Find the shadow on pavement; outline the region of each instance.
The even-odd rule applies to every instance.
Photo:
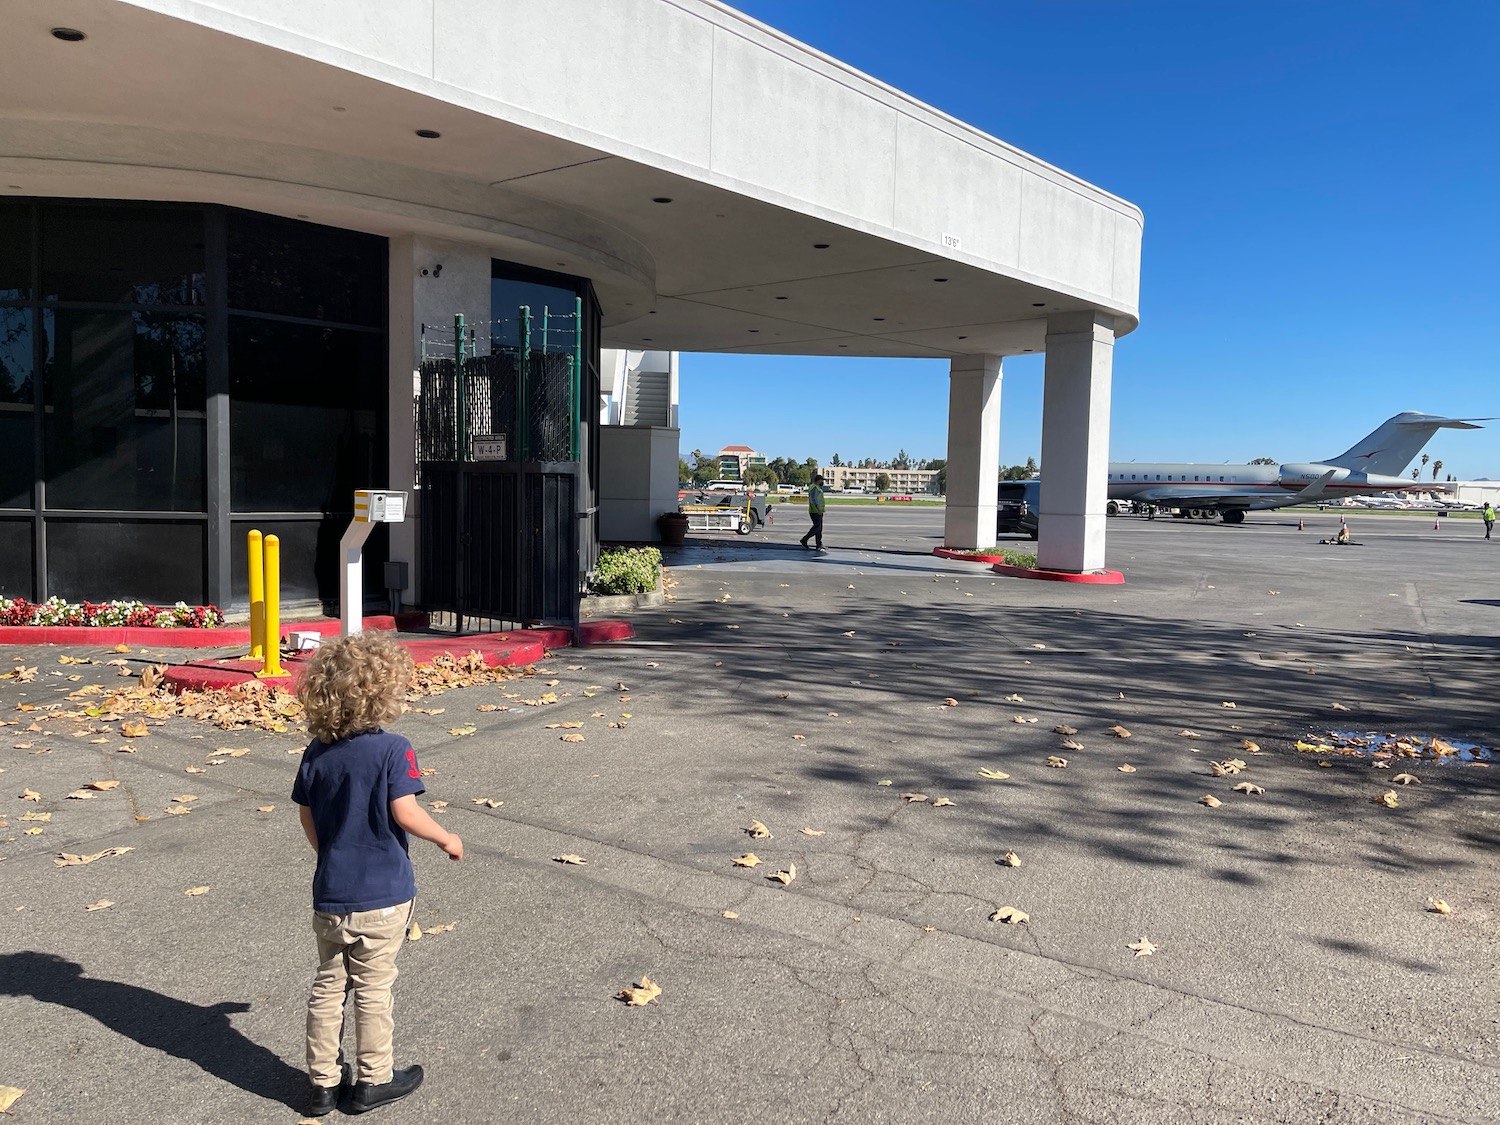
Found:
[[[105,1027],[142,1045],[193,1063],[207,1073],[246,1092],[283,1103],[299,1111],[306,1091],[306,1076],[266,1048],[250,1040],[231,1026],[228,1015],[249,1010],[249,1003],[228,1001],[205,1007],[124,982],[86,977],[81,965],[57,955],[35,950],[0,955],[0,994],[29,997],[87,1014]]]

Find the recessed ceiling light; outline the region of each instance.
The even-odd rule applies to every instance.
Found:
[[[7,185],[9,189],[14,190],[21,190],[21,185],[11,184]]]
[[[950,279],[946,278],[934,278],[933,281],[937,283],[945,283]]]
[[[748,332],[753,333],[759,333],[760,329],[755,329],[751,328],[753,329],[748,329]]]
[[[840,348],[847,348],[850,346],[846,344],[841,344],[837,346]]]
[[[436,139],[442,136],[439,131],[428,129],[418,129],[415,132],[418,137],[425,139]]]
[[[785,296],[778,296],[774,299],[781,301],[784,301],[790,299]]]
[[[967,335],[960,335],[956,338],[961,340],[968,339]]]
[[[1022,350],[1025,352],[1028,353],[1035,351],[1031,348],[1027,348]]]
[[[79,30],[73,28],[63,27],[53,27],[51,31],[52,36],[57,39],[66,42],[79,42],[86,39],[86,34]]]
[[[657,315],[657,310],[653,310],[655,309],[649,311],[649,315]]]
[[[652,342],[653,338],[646,337],[642,337],[642,342]]]
[[[1032,307],[1040,308],[1045,307],[1045,303],[1032,303]]]
[[[347,111],[346,107],[342,106],[332,106],[332,111],[342,113]]]
[[[877,322],[882,322],[887,318],[883,317],[874,317],[873,320]]]
[[[659,204],[669,204],[673,202],[672,197],[653,197],[652,202]]]
[[[812,248],[821,250],[830,248],[830,244],[822,243],[814,244]]]

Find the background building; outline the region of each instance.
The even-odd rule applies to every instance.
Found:
[[[742,445],[730,445],[722,448],[717,455],[719,463],[719,475],[721,479],[746,480],[749,472],[753,468],[765,469],[767,465],[767,457],[749,447]]]
[[[819,469],[827,488],[840,491],[857,488],[870,492],[882,491],[877,485],[883,476],[889,483],[883,491],[898,494],[938,494],[939,470],[898,469],[887,467],[856,468],[848,466],[826,466]]]

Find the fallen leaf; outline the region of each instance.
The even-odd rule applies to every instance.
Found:
[[[28,788],[27,787],[19,797],[20,800],[34,802],[39,802],[42,798],[39,792]]]
[[[118,654],[129,653],[132,651],[128,645],[123,643],[115,645],[111,651]]]
[[[905,801],[913,803],[918,803],[927,801],[929,797],[925,794],[916,792],[908,792],[901,794],[901,798]]]
[[[1248,739],[1242,739],[1241,744],[1243,749],[1252,754],[1261,752],[1261,749],[1257,743]]]
[[[1206,806],[1212,808],[1220,807],[1222,803],[1217,798],[1210,794],[1201,798],[1199,802]]]
[[[470,802],[492,809],[500,807],[505,803],[501,800],[497,800],[485,797],[472,798]]]
[[[1452,909],[1450,905],[1443,900],[1439,899],[1430,899],[1426,911],[1446,915],[1451,915]]]
[[[656,1002],[662,993],[661,987],[648,977],[643,976],[636,986],[624,988],[617,993],[615,997],[625,1002],[629,1006],[642,1006]]]
[[[435,925],[428,927],[425,932],[426,935],[433,935],[451,932],[456,926],[456,921],[452,922]]]
[[[1125,773],[1130,773],[1137,772],[1136,767],[1128,763],[1123,763],[1116,769],[1120,772]]]
[[[732,920],[738,918],[739,916],[737,912],[730,910],[726,910],[721,913],[721,917]]]
[[[753,820],[749,826],[743,830],[752,838],[761,839],[767,839],[772,838],[772,834],[766,825],[758,820]]]
[[[480,704],[475,709],[480,712],[489,712],[506,711],[510,710],[509,705],[488,703],[490,704]]]
[[[1393,776],[1392,781],[1404,785],[1421,784],[1420,780],[1414,775],[1403,772]]]
[[[1032,643],[1030,647],[1034,649],[1040,650],[1044,650],[1047,646],[1043,643]]]
[[[1002,771],[988,768],[980,768],[977,772],[979,776],[993,780],[1004,780],[1009,779],[1010,775]]]
[[[1237,703],[1230,701],[1225,701],[1221,703],[1221,708],[1234,709],[1237,707]]]
[[[240,758],[249,755],[251,752],[249,748],[219,748],[213,752],[213,756],[225,756],[235,758]]]
[[[1192,739],[1198,739],[1202,737],[1200,734],[1190,729],[1184,729],[1179,732],[1179,736]]]
[[[955,802],[946,797],[939,797],[932,802],[933,808],[946,807],[955,807]]]
[[[1001,865],[1014,868],[1021,866],[1021,859],[1014,851],[1007,851],[998,862]]]
[[[184,794],[170,798],[173,802],[181,804],[187,804],[195,801],[199,799],[197,795],[189,794]]]
[[[561,741],[572,743],[581,743],[585,741],[585,737],[582,733],[573,732],[559,736]]]
[[[1069,738],[1062,741],[1061,746],[1066,749],[1074,751],[1080,751],[1084,750],[1084,745],[1074,739]]]
[[[1249,782],[1240,782],[1233,787],[1234,791],[1246,793],[1248,795],[1264,795],[1265,789],[1262,787]]]
[[[805,827],[800,830],[802,834],[813,837],[819,837],[826,834],[826,830],[816,830],[809,827]]]
[[[434,811],[441,811],[449,806],[449,802],[445,800],[434,800],[429,802],[429,807]]]
[[[82,788],[66,794],[66,799],[75,799],[79,800],[88,799],[94,799],[98,793],[86,788]]]
[[[1117,724],[1109,728],[1110,732],[1119,738],[1128,738],[1132,736],[1130,731],[1121,725]]]
[[[989,916],[989,921],[997,921],[1011,925],[1025,924],[1029,922],[1029,914],[1014,907],[1006,906],[998,909]]]
[[[115,904],[110,900],[106,899],[102,899],[98,901],[85,906],[86,912],[91,912],[108,909]]]
[[[1068,760],[1059,756],[1052,755],[1047,758],[1046,763],[1047,767],[1063,769],[1068,767]]]
[[[183,892],[185,896],[196,897],[206,894],[212,887],[205,885],[187,889]]]
[[[795,734],[791,736],[792,740],[799,741],[805,741],[807,736],[800,734]]]
[[[1034,717],[1019,715],[1012,715],[1011,722],[1017,724],[1033,724],[1039,721]]]
[[[150,732],[145,722],[138,720],[127,720],[121,724],[120,732],[123,737],[131,738],[145,736]]]
[[[459,737],[470,736],[476,733],[476,726],[470,724],[449,729],[448,733],[452,736]]]
[[[18,820],[24,822],[33,822],[46,823],[51,821],[53,813],[49,812],[32,811],[21,815]]]
[[[1136,958],[1150,956],[1158,950],[1149,940],[1144,934],[1138,942],[1128,943],[1127,948],[1135,952]]]
[[[264,814],[269,814],[275,810],[276,806],[274,804],[270,805],[260,806],[255,810],[259,813]]]
[[[1053,728],[1055,733],[1066,736],[1071,736],[1078,733],[1077,728],[1064,724],[1059,724]]]
[[[118,787],[121,783],[117,780],[102,780],[86,783],[85,788],[100,791],[108,791]]]
[[[854,637],[857,633],[853,630],[849,630],[840,634],[845,637],[850,638]]]
[[[1330,704],[1332,710],[1347,712],[1351,710],[1350,708],[1343,704],[1338,702],[1334,702]]]
[[[891,779],[882,779],[876,782],[877,786],[887,787],[892,786],[893,783]]]
[[[32,827],[24,830],[24,834],[29,836],[40,835],[45,831],[39,827]]]
[[[26,1088],[18,1088],[4,1085],[0,1085],[0,1113],[7,1113],[22,1095],[26,1092]]]
[[[943,705],[950,708],[954,708],[959,705],[957,699],[950,697],[946,697],[943,701]]]
[[[208,772],[203,767],[193,766],[185,766],[185,772],[192,774],[202,774]]]
[[[554,861],[567,865],[588,865],[588,860],[578,855],[569,853],[566,853],[552,857]]]
[[[753,868],[759,865],[763,862],[755,853],[751,852],[738,857],[733,860],[733,865],[741,867]]]
[[[769,880],[776,881],[783,885],[787,885],[794,881],[797,876],[797,872],[795,864],[791,862],[785,870],[779,870],[766,877]]]
[[[423,932],[417,921],[413,919],[410,924],[407,931],[406,938],[407,942],[414,942],[420,940],[423,936]]]
[[[1373,802],[1388,808],[1397,808],[1399,805],[1399,799],[1395,790],[1389,790],[1379,796],[1372,798]]]
[[[1012,703],[1024,703],[1025,701],[1023,697],[1018,694],[1013,694],[1005,697],[1005,702]]]

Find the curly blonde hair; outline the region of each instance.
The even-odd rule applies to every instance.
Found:
[[[318,648],[299,684],[297,694],[303,705],[307,724],[314,737],[327,744],[377,728],[396,719],[403,711],[404,697],[412,678],[413,662],[409,654],[393,638],[379,633],[358,633],[325,643]]]

